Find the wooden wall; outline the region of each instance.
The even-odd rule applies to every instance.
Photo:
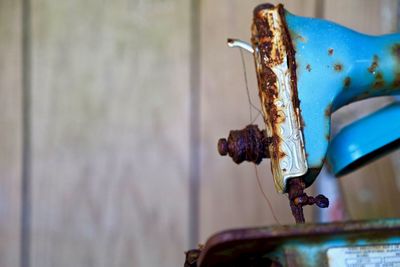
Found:
[[[21,68],[22,60],[22,36],[21,5],[20,1],[6,0],[0,2],[0,266],[18,266],[20,254],[19,252],[20,244],[21,185],[22,163],[22,74]]]
[[[252,10],[260,1],[222,0],[218,1],[152,0],[79,1],[29,0],[22,1],[0,0],[0,160],[0,266],[44,267],[51,266],[182,266],[184,250],[206,240],[212,233],[227,228],[275,224],[274,220],[257,184],[254,166],[250,164],[235,165],[230,159],[219,157],[215,143],[232,129],[240,129],[249,123],[249,113],[239,50],[226,48],[227,36],[249,40]],[[396,19],[397,1],[329,1],[307,0],[303,1],[284,1],[286,8],[294,14],[325,17],[368,33],[393,32]],[[353,218],[399,215],[397,199],[383,194],[386,189],[396,193],[390,159],[385,158],[340,181]],[[275,193],[267,160],[258,167],[261,182],[281,223],[292,223],[287,197]],[[251,55],[245,55],[250,89],[254,103],[258,104],[254,68]],[[353,112],[344,111],[335,118],[339,122]],[[313,218],[313,208],[306,208],[308,220]],[[373,214],[366,210],[371,205],[375,205]],[[368,203],[364,197],[372,195]],[[193,125],[193,118],[200,120]],[[29,193],[23,196],[21,189]]]
[[[32,266],[172,266],[178,264],[187,245],[188,197],[188,145],[189,31],[189,2],[184,0],[178,1],[83,1],[77,0],[65,1],[32,0],[32,191],[32,221],[31,260]]]

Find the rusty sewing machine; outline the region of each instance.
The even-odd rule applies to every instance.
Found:
[[[246,160],[257,164],[269,157],[276,191],[288,195],[291,210],[297,225],[233,230],[220,233],[210,238],[202,250],[188,251],[186,266],[363,266],[368,263],[400,263],[400,220],[384,220],[368,222],[356,222],[302,225],[305,221],[302,206],[315,204],[323,209],[329,206],[329,200],[322,195],[311,197],[303,191],[315,181],[325,163],[335,176],[341,176],[400,146],[400,104],[395,102],[373,113],[350,124],[332,137],[330,130],[331,114],[343,106],[371,97],[400,94],[400,34],[377,36],[364,35],[328,21],[297,16],[290,13],[281,5],[261,4],[254,9],[251,44],[235,39],[228,39],[228,46],[246,50],[254,56],[262,114],[265,124],[265,130],[260,130],[257,125],[248,125],[243,130],[230,131],[229,137],[218,140],[218,150],[221,155],[229,155],[237,165]]]

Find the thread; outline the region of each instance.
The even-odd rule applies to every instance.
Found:
[[[257,179],[258,186],[267,204],[268,205],[272,215],[274,219],[277,224],[281,225],[281,224],[276,215],[273,208],[272,204],[269,199],[267,195],[263,189],[260,178],[258,172],[257,166],[255,165],[254,165],[256,177]]]
[[[253,124],[261,114],[261,110],[259,109],[252,103],[250,94],[248,84],[247,74],[245,61],[242,49],[239,49],[240,53],[243,71],[244,77],[245,87],[248,100],[249,106],[250,124]],[[270,200],[264,190],[261,183],[261,180],[258,173],[257,165],[254,164],[255,174],[258,186],[261,192],[263,197],[267,204],[274,219],[277,224],[281,225],[281,224],[276,215]],[[253,119],[252,110],[253,109],[254,109],[258,112],[257,116]]]
[[[247,72],[246,69],[245,61],[242,49],[239,49],[240,54],[241,58],[242,65],[244,77],[245,87],[249,105],[250,123],[252,124],[258,117],[261,113],[261,110],[259,109],[252,103],[248,86]],[[258,114],[255,120],[253,120],[252,112],[252,108],[258,111]]]

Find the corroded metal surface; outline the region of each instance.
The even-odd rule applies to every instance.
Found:
[[[288,178],[298,177],[304,175],[308,169],[304,145],[298,96],[297,97],[296,66],[294,52],[288,32],[284,16],[284,10],[282,5],[273,6],[268,4],[257,6],[254,12],[254,19],[252,27],[252,42],[254,49],[254,53],[258,83],[263,115],[268,135],[271,139],[271,143],[269,146],[269,153],[271,157],[271,164],[276,190],[280,192],[285,192]]]
[[[329,248],[338,247],[355,246],[373,244],[388,244],[399,243],[400,237],[400,219],[385,219],[387,220],[347,222],[324,224],[309,224],[297,225],[273,226],[262,228],[254,228],[231,230],[218,233],[211,237],[206,243],[200,255],[198,262],[198,267],[210,267],[217,266],[221,267],[236,266],[261,266],[259,265],[251,265],[250,262],[263,262],[265,266],[275,266],[271,264],[280,264],[284,266],[327,266],[327,257],[326,252]],[[238,265],[239,261],[243,265]]]

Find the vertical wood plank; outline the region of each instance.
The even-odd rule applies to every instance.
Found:
[[[240,55],[238,49],[229,49],[226,44],[226,38],[239,38],[246,41],[250,40],[253,8],[264,1],[227,1],[202,1],[201,10],[201,53],[202,57],[201,66],[201,129],[202,133],[201,144],[202,152],[200,216],[200,235],[202,243],[214,232],[235,227],[249,227],[257,225],[267,225],[276,223],[273,218],[266,202],[263,198],[257,183],[254,165],[249,163],[244,163],[237,165],[229,158],[219,156],[216,147],[217,142],[220,137],[226,137],[230,130],[244,128],[249,122],[249,110]],[[268,160],[264,160],[258,168],[260,179],[276,214],[281,223],[293,223],[287,196],[276,193],[274,188]],[[285,8],[296,14],[308,16],[314,16],[316,10],[315,1],[284,1]],[[254,104],[259,107],[258,91],[252,55],[245,54],[246,59],[249,88]],[[307,218],[311,219],[311,208],[305,208]],[[259,128],[265,128],[264,123],[258,119]]]
[[[105,266],[181,266],[183,261],[183,251],[187,249],[188,217],[188,160],[189,108],[188,104],[189,82],[189,1],[182,0],[176,1],[153,0],[149,1],[84,1],[76,0],[68,1],[32,0],[32,53],[33,57],[32,74],[32,118],[33,144],[32,211],[32,241],[31,250],[33,267],[61,266]]]
[[[340,179],[340,182],[348,208],[350,214],[353,219],[358,219],[377,218],[399,216],[400,212],[400,206],[396,204],[399,203],[400,199],[398,188],[395,181],[393,168],[389,156],[387,156],[379,160],[366,166],[359,170]],[[324,17],[364,33],[371,34],[382,34],[394,32],[396,29],[397,17],[397,1],[393,0],[377,1],[372,0],[364,1],[366,0],[349,1],[342,0],[338,1],[326,1]],[[342,125],[346,124],[387,104],[391,98],[383,98],[359,102],[346,107],[334,114],[333,120],[333,124]]]
[[[1,127],[0,134],[0,266],[6,266],[15,267],[19,266],[20,248],[20,203],[21,196],[20,192],[21,186],[22,133],[22,109],[21,105],[22,91],[22,70],[21,66],[22,58],[21,38],[22,32],[21,19],[21,5],[20,1],[5,0],[0,2],[0,123]]]

